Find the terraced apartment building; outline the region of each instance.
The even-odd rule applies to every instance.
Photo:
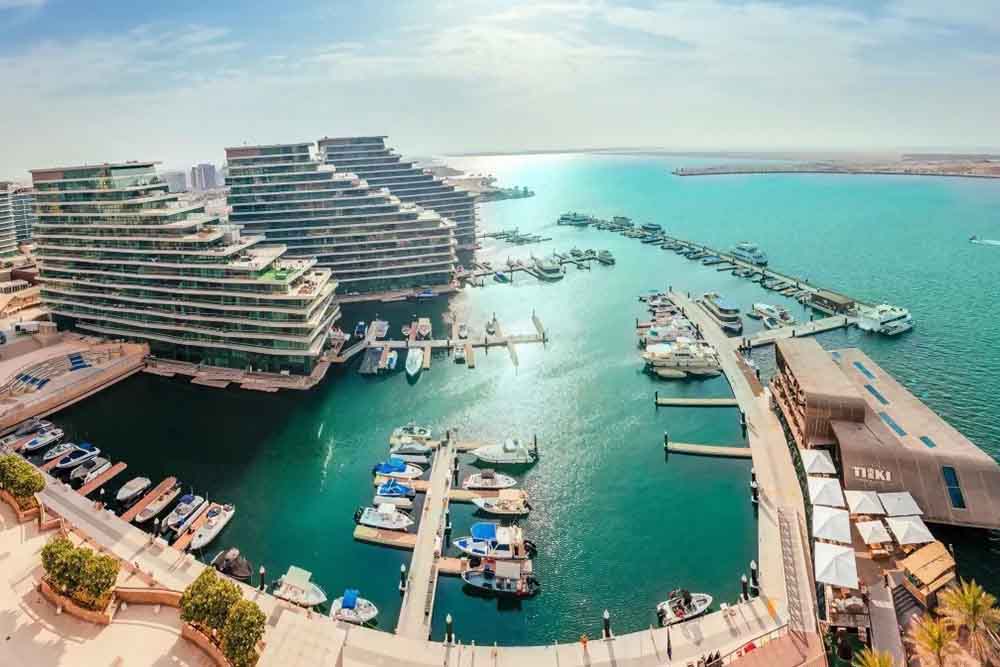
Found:
[[[32,235],[32,230],[35,219],[34,202],[34,192],[29,188],[21,186],[15,186],[13,190],[12,201],[14,220],[16,241],[19,242],[30,240]]]
[[[205,213],[204,205],[184,203],[157,174],[154,161],[33,169],[37,219],[35,230],[43,299],[59,322],[97,335],[147,342],[155,356],[217,366],[273,372],[310,373],[319,359],[339,311],[333,298],[336,285],[328,269],[317,268],[315,259],[286,259],[284,246],[262,244],[263,236],[242,233],[240,229]]]
[[[13,256],[17,254],[17,248],[14,213],[14,188],[9,184],[0,181],[0,261]]]
[[[373,187],[385,187],[402,201],[414,203],[424,208],[433,210],[456,225],[455,234],[459,250],[470,250],[475,248],[476,222],[475,195],[448,183],[444,179],[416,166],[415,162],[403,159],[396,151],[385,145],[386,136],[363,136],[357,137],[322,138],[317,142],[324,164],[335,165],[338,170],[352,172],[364,179]]]
[[[226,149],[229,220],[250,233],[264,235],[268,242],[286,245],[290,256],[316,259],[319,265],[331,270],[341,293],[359,293],[450,284],[456,265],[454,225],[435,212],[402,201],[383,187],[374,186],[351,172],[322,164],[311,142],[233,147]]]

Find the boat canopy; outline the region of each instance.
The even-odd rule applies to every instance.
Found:
[[[471,534],[473,538],[478,540],[495,541],[497,536],[497,525],[493,523],[479,522],[472,525],[471,530]]]
[[[385,495],[390,493],[407,494],[411,491],[410,487],[400,483],[394,479],[390,479],[389,481],[382,484],[378,487],[379,495]]]
[[[406,463],[401,459],[393,457],[387,461],[379,464],[376,467],[376,472],[383,473],[402,472],[406,470]]]
[[[286,585],[297,588],[301,590],[307,590],[310,588],[311,572],[296,566],[290,566],[288,570],[281,581]]]
[[[191,504],[194,500],[195,496],[191,494],[187,494],[181,497],[178,504]]]
[[[359,590],[349,588],[344,591],[341,606],[342,609],[355,609],[359,595]]]

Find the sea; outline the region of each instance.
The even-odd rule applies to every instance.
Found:
[[[543,589],[536,598],[513,603],[469,594],[457,578],[441,577],[434,607],[432,637],[441,640],[449,613],[459,640],[481,644],[542,644],[600,635],[602,613],[608,609],[615,633],[642,630],[655,622],[654,606],[678,586],[733,602],[757,552],[757,525],[749,495],[750,461],[663,455],[662,439],[707,444],[744,445],[736,408],[654,408],[654,391],[666,396],[725,397],[730,393],[725,378],[665,382],[643,373],[634,322],[645,315],[637,296],[669,286],[696,294],[714,290],[745,309],[758,300],[786,306],[800,321],[810,315],[802,306],[746,281],[610,232],[557,226],[557,216],[568,211],[658,223],[675,236],[719,248],[754,240],[768,253],[773,268],[860,299],[909,307],[916,329],[891,340],[854,330],[829,332],[817,338],[827,348],[858,346],[990,455],[1000,458],[1000,332],[997,317],[1000,250],[968,242],[971,236],[998,238],[1000,183],[987,180],[894,176],[816,175],[673,176],[672,169],[706,164],[709,160],[672,155],[548,154],[449,158],[450,166],[536,191],[534,197],[479,205],[481,232],[514,229],[552,239],[524,247],[486,238],[477,258],[496,264],[580,248],[612,251],[615,266],[569,267],[563,280],[546,284],[522,273],[509,285],[492,281],[436,301],[345,305],[342,326],[349,332],[357,320],[387,319],[395,338],[414,315],[430,316],[438,333],[450,313],[478,331],[495,315],[506,333],[534,333],[533,313],[547,330],[547,343],[519,345],[517,366],[503,347],[477,352],[474,370],[439,353],[415,383],[402,372],[372,377],[358,375],[356,364],[333,370],[314,391],[271,394],[196,386],[186,381],[139,374],[55,416],[73,441],[90,440],[129,469],[106,492],[134,476],[177,476],[191,491],[237,506],[236,518],[199,558],[208,561],[220,550],[234,545],[272,580],[293,564],[309,570],[332,599],[352,587],[379,606],[378,628],[394,630],[401,601],[396,585],[409,553],[353,541],[355,509],[372,503],[372,466],[385,458],[392,429],[410,421],[482,441],[538,438],[540,461],[516,475],[535,509],[520,525],[539,550],[534,567]],[[1000,592],[1000,537],[980,531],[940,530],[940,538],[955,546],[962,574]],[[463,536],[477,519],[470,506],[454,504],[452,536]],[[773,351],[754,352],[766,375],[773,366]],[[462,476],[475,469],[463,455]],[[747,319],[749,334],[760,324]]]

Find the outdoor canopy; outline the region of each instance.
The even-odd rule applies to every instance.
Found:
[[[858,589],[857,566],[853,549],[850,547],[819,542],[814,542],[814,562],[817,581],[835,586],[853,589]]]
[[[847,504],[852,514],[885,515],[885,511],[876,491],[866,491],[846,490],[845,493]]]
[[[881,521],[867,521],[865,522],[859,522],[855,524],[864,542],[869,545],[887,543],[892,539],[885,527]]]
[[[828,474],[835,475],[837,472],[833,461],[828,452],[818,449],[801,449],[800,454],[805,472],[810,475],[815,474]]]
[[[808,485],[810,500],[813,505],[823,505],[840,508],[845,508],[844,496],[838,480],[832,478],[824,477],[808,476]]]
[[[886,511],[889,516],[906,516],[919,515],[924,514],[909,492],[904,491],[902,492],[878,493],[879,497]]]
[[[921,544],[933,542],[934,538],[921,518],[917,516],[905,516],[901,517],[890,517],[885,520],[889,523],[889,528],[899,544],[904,545]]]
[[[846,510],[822,506],[814,506],[812,514],[812,531],[815,538],[830,540],[847,544],[851,544],[851,536],[849,515]]]

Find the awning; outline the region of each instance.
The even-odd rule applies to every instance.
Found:
[[[810,500],[813,505],[823,505],[840,508],[845,508],[845,503],[843,493],[841,489],[839,481],[833,478],[824,477],[808,476],[808,485]]]
[[[850,547],[819,542],[814,542],[814,562],[817,581],[835,586],[853,589],[858,589],[857,566],[853,549]]]
[[[902,492],[879,493],[879,498],[889,516],[907,516],[920,515],[924,514],[909,492]]]
[[[882,521],[867,521],[863,522],[859,522],[855,524],[864,542],[869,545],[886,543],[891,542],[892,539],[885,527]]]
[[[815,474],[828,474],[835,475],[837,472],[833,461],[828,452],[820,449],[800,449],[800,455],[805,472],[810,475]]]
[[[847,504],[852,514],[885,515],[885,510],[879,498],[879,494],[874,491],[866,491],[846,490],[845,493]]]
[[[812,527],[813,537],[849,544],[851,543],[849,513],[845,510],[822,506],[814,506],[812,514]]]
[[[890,530],[898,543],[902,545],[922,544],[935,541],[933,536],[921,518],[917,516],[904,516],[902,517],[890,517],[886,519]]]

